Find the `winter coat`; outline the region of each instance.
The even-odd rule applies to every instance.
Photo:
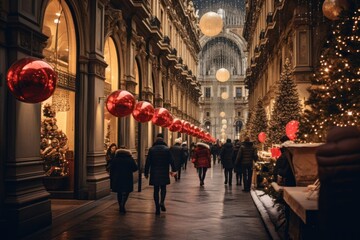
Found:
[[[257,149],[254,147],[252,142],[243,142],[242,145],[241,145],[236,158],[236,165],[240,165],[241,167],[246,166],[253,165],[253,161],[257,161],[258,160]]]
[[[234,168],[234,164],[232,156],[233,156],[233,147],[232,143],[228,142],[230,143],[225,143],[222,148],[220,153],[220,157],[222,164],[225,169],[230,169]]]
[[[318,172],[320,183],[319,200],[318,198],[319,208],[319,221],[320,231],[324,239],[359,239],[359,221],[355,221],[360,215],[359,201],[360,197],[360,193],[359,189],[360,183],[360,130],[356,127],[334,127],[328,133],[326,144],[318,147],[316,155],[318,166]]]
[[[211,154],[216,155],[218,155],[220,151],[220,149],[218,145],[216,144],[215,144],[211,146],[210,151],[211,149]]]
[[[233,151],[232,160],[234,164],[235,172],[241,173],[241,167],[239,163],[236,166],[235,162],[236,164],[236,158],[240,148],[240,144],[239,142],[235,144],[233,148]]]
[[[138,168],[132,156],[130,151],[125,149],[118,149],[115,154],[115,156],[112,161],[110,170],[111,188],[113,192],[133,192],[133,174]]]
[[[185,156],[185,160],[186,162],[189,158],[189,154],[190,156],[189,151],[189,150],[186,144],[183,144],[182,147],[184,151]]]
[[[274,170],[274,173],[282,177],[283,179],[282,185],[287,186],[296,186],[296,183],[295,176],[292,170],[291,164],[292,155],[290,151],[285,147],[280,147],[281,155],[277,160],[276,163]]]
[[[177,143],[170,147],[170,151],[173,157],[174,161],[175,169],[178,170],[180,169],[182,164],[184,163],[185,159],[185,154],[184,150],[179,143]]]
[[[211,166],[211,157],[210,148],[207,144],[203,143],[197,143],[197,146],[194,151],[193,158],[194,164],[196,168],[210,168]]]
[[[170,184],[169,171],[169,165],[171,165],[173,173],[176,169],[174,164],[174,160],[169,148],[167,146],[165,142],[161,139],[157,139],[153,145],[149,150],[145,166],[145,171],[144,173],[146,177],[150,174],[149,184],[152,185],[158,186]]]

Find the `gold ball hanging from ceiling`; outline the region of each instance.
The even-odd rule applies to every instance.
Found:
[[[225,82],[229,80],[230,76],[230,72],[226,69],[225,68],[221,68],[217,70],[216,75],[216,79],[221,82]]]
[[[225,115],[225,112],[220,112],[219,116],[220,114],[220,117],[225,117],[226,113]]]
[[[221,92],[221,98],[224,99],[224,100],[229,98],[229,94],[227,92],[223,92],[222,94]]]
[[[339,18],[340,13],[344,10],[347,10],[349,6],[347,0],[325,0],[322,6],[322,9],[324,16],[331,20],[338,20]]]
[[[205,13],[201,18],[199,24],[200,29],[203,34],[210,37],[218,35],[222,30],[223,28],[223,21],[222,17],[218,14],[210,11],[210,12]]]

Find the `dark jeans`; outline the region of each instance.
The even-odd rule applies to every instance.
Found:
[[[232,173],[233,169],[231,168],[224,168],[225,182],[225,184],[229,183],[229,185],[232,185]]]
[[[207,168],[199,168],[197,169],[200,182],[203,182],[206,176]]]
[[[213,163],[215,166],[217,155],[218,154],[212,154],[213,158]]]
[[[154,192],[153,196],[155,204],[157,211],[160,207],[160,203],[162,205],[164,205],[166,194],[166,185],[154,185]],[[159,193],[161,189],[160,198],[159,197]]]
[[[242,165],[243,182],[244,186],[244,190],[246,191],[250,191],[252,179],[252,175],[253,173],[252,168],[253,168],[252,164],[248,164],[246,165]]]

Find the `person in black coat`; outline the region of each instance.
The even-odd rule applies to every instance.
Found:
[[[231,142],[231,139],[227,139],[221,150],[220,155],[221,162],[223,166],[224,170],[225,180],[224,184],[230,183],[229,184],[231,187],[232,183],[232,172],[234,167],[233,156],[233,146]]]
[[[254,147],[252,142],[250,142],[250,138],[249,137],[245,137],[245,141],[241,145],[236,158],[236,165],[240,165],[240,166],[242,170],[244,187],[243,191],[248,192],[250,191],[252,178],[253,168],[253,161],[257,161],[258,159],[257,151],[256,147]]]
[[[166,142],[165,144],[163,134],[159,133],[153,145],[149,150],[145,166],[145,170],[144,174],[147,179],[150,172],[150,177],[149,184],[154,186],[154,200],[156,208],[155,215],[160,215],[160,211],[166,211],[165,205],[166,189],[166,185],[170,184],[169,169],[170,164],[173,172],[177,171],[174,164],[174,160],[169,148],[168,148]],[[160,188],[161,190],[161,198],[159,199]]]
[[[189,150],[187,146],[187,142],[183,142],[182,144],[182,148],[183,148],[185,154],[185,158],[183,166],[183,169],[186,170],[187,168],[187,162],[189,161],[189,157],[190,155]]]
[[[174,145],[170,147],[170,151],[173,157],[174,161],[175,168],[177,169],[177,174],[174,176],[176,181],[181,178],[181,167],[184,162],[186,157],[185,154],[183,147],[180,145],[182,141],[182,139],[181,138],[177,138],[176,140],[175,138],[175,143]]]
[[[286,146],[293,143],[287,136],[283,136],[280,140],[282,144],[280,149],[281,153],[280,157],[277,159],[276,164],[274,170],[274,174],[277,174],[276,179],[277,179],[277,183],[282,186],[296,186],[296,183],[295,176],[292,169],[291,164],[292,155],[291,153]]]
[[[119,207],[119,212],[125,214],[126,212],[125,205],[129,195],[129,193],[133,191],[133,174],[138,168],[132,156],[131,152],[123,147],[117,150],[111,164],[110,175],[111,184],[111,188],[113,192],[117,192],[117,196]]]
[[[319,210],[319,223],[320,235],[322,239],[347,239],[359,239],[359,222],[360,210],[359,204],[360,194],[360,131],[359,127],[334,127],[328,131],[326,144],[319,146],[316,153],[316,157],[318,165],[318,173],[320,182],[320,186],[318,202]]]
[[[242,173],[240,164],[235,165],[237,155],[241,145],[239,140],[235,140],[234,147],[233,155],[232,156],[234,164],[234,171],[236,174],[236,185],[242,185]]]
[[[218,143],[216,143],[212,145],[210,149],[213,159],[213,163],[215,166],[216,160],[218,157],[220,149]]]

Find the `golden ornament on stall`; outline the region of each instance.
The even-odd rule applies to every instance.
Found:
[[[325,0],[322,6],[322,9],[324,16],[331,20],[338,20],[339,18],[340,13],[344,10],[347,10],[349,6],[347,0]]]
[[[223,21],[220,15],[214,12],[206,12],[201,18],[199,24],[200,29],[203,34],[210,37],[218,35],[222,30],[223,26]]]
[[[226,69],[225,68],[221,68],[217,70],[216,75],[216,79],[221,82],[225,82],[229,80],[230,76],[230,72]]]

